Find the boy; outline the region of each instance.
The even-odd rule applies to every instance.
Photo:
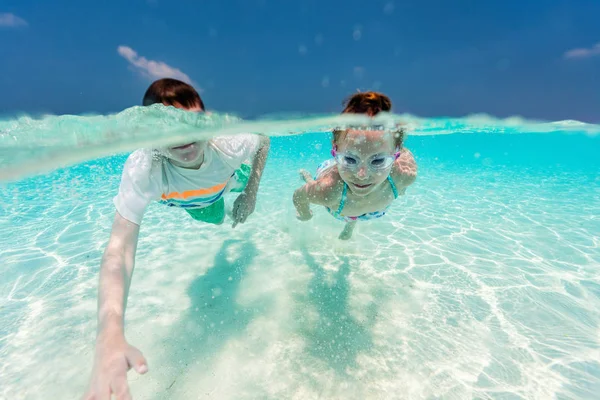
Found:
[[[270,143],[269,138],[250,134],[242,134],[229,137],[216,137],[208,141],[197,141],[160,150],[163,155],[156,156],[156,151],[138,150],[131,154],[126,161],[118,194],[114,199],[116,211],[111,234],[101,265],[98,298],[98,330],[94,365],[91,380],[86,399],[109,400],[112,392],[118,399],[130,399],[126,375],[131,367],[141,374],[147,372],[147,362],[140,351],[127,343],[124,333],[124,318],[127,298],[133,272],[139,229],[145,209],[151,201],[156,200],[165,205],[183,208],[196,220],[214,224],[222,224],[225,216],[223,194],[229,191],[241,192],[234,203],[232,212],[233,226],[244,222],[254,210],[258,187],[264,168]],[[143,101],[144,106],[160,103],[194,112],[204,112],[204,105],[198,93],[189,84],[173,79],[162,79],[155,82],[148,88]],[[251,169],[242,162],[254,155]]]

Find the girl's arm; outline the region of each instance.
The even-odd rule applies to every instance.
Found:
[[[417,165],[413,155],[407,148],[403,148],[400,155],[394,164],[391,175],[396,185],[401,192],[415,181],[417,176]]]
[[[315,204],[329,207],[333,204],[340,201],[341,189],[340,179],[336,179],[333,173],[329,173],[316,180],[308,180],[306,184],[299,188],[294,193],[293,200],[299,219],[303,221],[310,219],[312,215],[310,208],[310,204]]]

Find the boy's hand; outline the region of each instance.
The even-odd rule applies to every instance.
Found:
[[[256,196],[249,194],[245,192],[242,192],[235,201],[233,205],[232,213],[232,217],[234,221],[232,227],[235,228],[238,223],[244,223],[250,214],[252,214],[254,211],[256,203]]]
[[[146,360],[140,351],[127,343],[123,335],[117,335],[109,338],[105,338],[99,337],[97,341],[95,361],[90,384],[88,391],[83,398],[85,400],[110,400],[113,394],[117,400],[132,400],[127,381],[127,373],[129,369],[133,368],[140,374],[145,374],[148,370]]]

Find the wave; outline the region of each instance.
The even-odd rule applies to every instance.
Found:
[[[572,120],[550,122],[529,120],[519,117],[500,119],[484,114],[471,115],[461,118],[422,118],[411,115],[382,114],[373,119],[357,115],[309,115],[297,113],[275,114],[246,121],[234,115],[215,113],[193,113],[157,104],[149,107],[134,106],[118,113],[106,115],[46,115],[36,118],[29,116],[0,120],[0,181],[15,180],[97,158],[131,151],[141,147],[160,148],[196,140],[206,140],[216,136],[244,133],[256,133],[275,137],[320,132],[329,132],[335,127],[356,124],[403,124],[409,135],[436,135],[485,133],[500,134],[543,133],[582,133],[590,135],[600,135],[600,126]]]

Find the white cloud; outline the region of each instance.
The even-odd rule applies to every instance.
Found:
[[[600,42],[589,48],[578,48],[570,50],[564,53],[564,57],[569,59],[576,58],[586,58],[595,56],[600,55]]]
[[[355,66],[353,69],[354,76],[356,79],[360,79],[363,78],[365,72],[365,68],[361,66]]]
[[[23,27],[28,26],[28,22],[23,19],[11,13],[0,13],[0,27],[6,27],[10,28]]]
[[[119,54],[124,58],[139,72],[143,75],[152,79],[171,78],[178,79],[187,83],[192,83],[191,78],[180,70],[160,61],[147,60],[145,57],[139,56],[137,52],[128,46],[119,46],[117,50]]]

